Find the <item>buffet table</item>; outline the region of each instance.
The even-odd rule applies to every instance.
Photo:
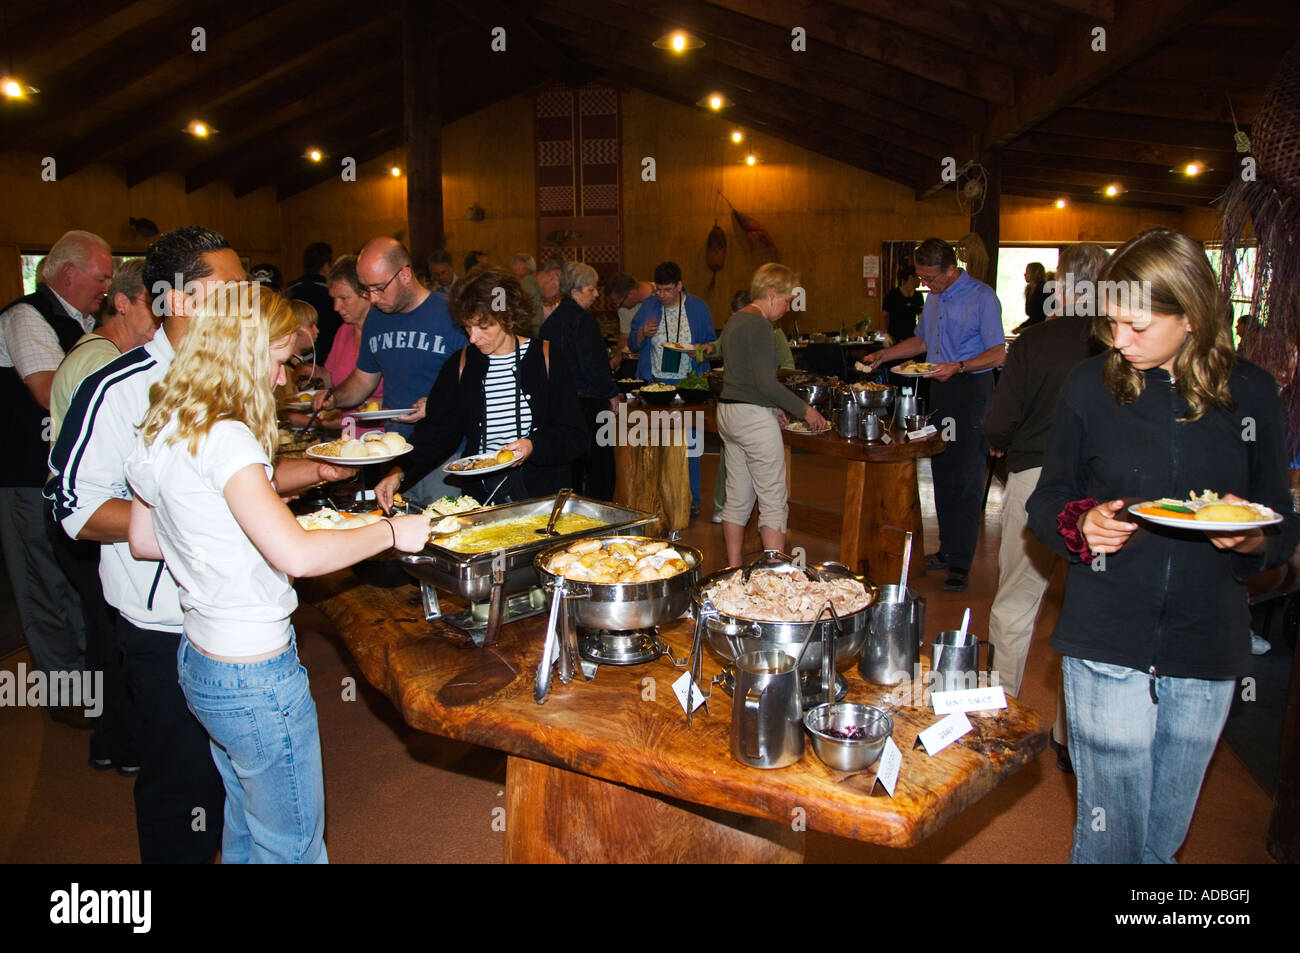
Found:
[[[841,458],[848,461],[842,511],[831,510],[790,499],[788,525],[826,537],[841,537],[840,561],[858,573],[865,564],[873,581],[899,580],[905,531],[913,532],[913,546],[909,574],[922,571],[925,559],[921,510],[917,478],[917,459],[941,453],[946,445],[938,434],[913,442],[903,441],[901,431],[893,429],[891,443],[868,443],[859,439],[847,439],[834,432],[816,434],[782,431],[785,446],[810,453]],[[716,419],[712,402],[705,412],[705,428],[716,432]]]
[[[507,752],[505,859],[510,862],[801,862],[806,829],[878,844],[905,847],[918,843],[1036,756],[1046,746],[1046,727],[1035,714],[1010,699],[1010,709],[988,716],[970,715],[976,730],[933,757],[913,747],[918,731],[939,720],[929,708],[903,707],[896,712],[893,739],[904,755],[894,798],[868,786],[875,773],[847,775],[826,768],[808,745],[800,763],[770,772],[741,766],[729,754],[730,699],[717,689],[690,729],[670,685],[682,674],[666,659],[629,667],[602,666],[593,681],[554,682],[545,706],[533,701],[533,683],[547,621],[543,615],[507,625],[498,644],[488,649],[465,648],[463,636],[441,623],[425,623],[418,591],[412,584],[381,588],[363,584],[349,571],[311,582],[306,593],[336,625],[367,680],[390,698],[411,727]],[[682,619],[659,630],[678,657],[687,655],[694,624]],[[888,689],[866,684],[848,668],[849,701],[879,701]],[[718,658],[707,656],[702,674],[706,682],[721,667]]]

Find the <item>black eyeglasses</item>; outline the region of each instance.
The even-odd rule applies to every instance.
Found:
[[[386,282],[381,285],[361,285],[361,294],[366,297],[382,294],[392,282],[408,265],[404,265],[395,272]]]

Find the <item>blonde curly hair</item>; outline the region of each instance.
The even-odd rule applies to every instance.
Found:
[[[143,424],[143,440],[148,447],[174,419],[176,427],[165,439],[167,445],[186,441],[190,454],[197,454],[200,442],[217,422],[231,419],[245,424],[271,458],[279,445],[275,406],[271,385],[271,347],[286,340],[299,329],[298,319],[286,298],[264,287],[244,282],[215,289],[192,317],[165,378],[150,389],[151,406]]]

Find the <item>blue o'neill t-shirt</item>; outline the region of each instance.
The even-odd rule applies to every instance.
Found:
[[[389,314],[372,307],[366,318],[357,366],[362,372],[383,374],[384,402],[387,407],[400,408],[413,406],[415,400],[428,396],[445,360],[468,344],[468,338],[452,320],[444,296],[430,293],[423,303],[410,312]],[[387,428],[409,436],[414,425],[389,422]]]

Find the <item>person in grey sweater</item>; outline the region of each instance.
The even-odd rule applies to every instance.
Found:
[[[776,377],[777,358],[771,325],[787,312],[797,280],[792,270],[773,262],[759,267],[751,281],[751,303],[727,320],[721,343],[726,355],[724,383],[717,410],[718,429],[728,458],[723,526],[729,565],[741,564],[744,529],[756,502],[759,507],[759,532],[764,549],[783,550],[785,542],[788,499],[781,424],[786,416],[805,419],[811,428],[821,429],[826,423],[821,414],[782,385]]]

